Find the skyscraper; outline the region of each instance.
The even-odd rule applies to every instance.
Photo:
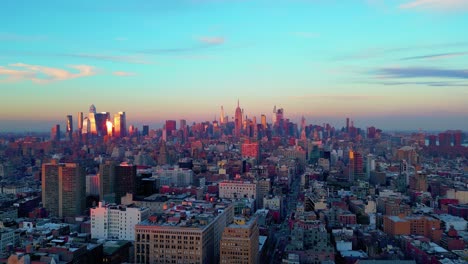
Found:
[[[73,217],[81,214],[84,208],[85,202],[85,173],[77,163],[60,163],[56,160],[52,160],[51,163],[44,163],[42,167],[42,199],[43,205],[49,213],[50,216],[59,217]]]
[[[225,124],[225,115],[223,106],[221,106],[220,117],[220,123],[221,125]]]
[[[177,130],[176,129],[176,121],[174,120],[166,120],[166,126],[165,124],[166,132],[167,136],[168,136],[172,135],[173,131]]]
[[[277,110],[276,109],[276,104],[273,109],[272,122],[273,127],[276,123],[276,114]]]
[[[125,196],[128,193],[136,194],[136,189],[137,173],[135,165],[126,164],[122,164],[115,167],[115,187],[116,199],[116,203],[121,203],[121,197]]]
[[[348,118],[346,118],[346,132],[349,132],[349,125],[350,119]]]
[[[267,120],[266,115],[262,114],[261,117],[261,122],[263,129],[266,129],[267,127]]]
[[[88,118],[89,125],[88,128],[88,132],[94,135],[97,135],[97,130],[95,114],[96,116],[96,107],[92,104],[89,109]]]
[[[79,132],[81,133],[83,126],[83,112],[78,112],[78,120],[77,127]]]
[[[187,125],[187,121],[184,119],[182,119],[179,121],[180,127],[179,129],[181,130],[185,130]]]
[[[99,182],[100,190],[99,192],[100,200],[109,203],[115,203],[116,201],[115,186],[115,168],[116,166],[114,162],[109,160],[99,166]]]
[[[127,136],[126,127],[126,116],[125,112],[118,112],[118,113],[114,115],[114,136],[117,137],[123,137]]]
[[[142,134],[144,136],[148,136],[149,134],[149,126],[147,125],[143,125]]]
[[[238,138],[241,136],[241,132],[243,124],[242,110],[241,109],[239,104],[239,100],[238,99],[238,104],[236,109],[235,112],[235,137],[239,137]]]
[[[60,141],[60,126],[61,125],[58,124],[54,125],[51,129],[51,135],[50,137],[51,141]]]
[[[72,115],[67,115],[66,122],[66,130],[67,136],[69,139],[70,140],[72,139],[73,129],[73,124]]]

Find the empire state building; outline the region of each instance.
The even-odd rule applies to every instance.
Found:
[[[238,101],[238,105],[235,112],[235,137],[240,138],[241,134],[242,125],[243,125],[242,115],[242,111],[239,105],[239,99]]]

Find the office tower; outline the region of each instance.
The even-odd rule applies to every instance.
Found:
[[[453,131],[453,146],[459,147],[462,146],[462,142],[463,134],[461,130],[455,130],[457,131]]]
[[[219,263],[221,237],[225,227],[234,221],[234,205],[226,203],[211,203],[203,201],[195,201],[185,200],[181,204],[177,204],[169,210],[165,211],[163,215],[151,216],[147,220],[140,223],[135,226],[135,263]]]
[[[284,110],[285,109],[281,108],[277,110],[276,115],[276,124],[278,124],[279,125],[282,120],[283,122],[284,118]]]
[[[226,123],[225,120],[225,115],[223,106],[221,106],[220,115],[220,124],[222,125]]]
[[[257,208],[259,209],[264,208],[263,199],[265,197],[268,195],[271,189],[271,182],[269,178],[267,179],[261,179],[257,181],[257,197],[258,195],[257,202]]]
[[[354,163],[355,175],[360,176],[362,176],[363,172],[363,158],[361,153],[354,151]]]
[[[168,155],[166,141],[163,139],[161,143],[160,149],[158,157],[158,165],[163,165],[168,163],[169,157]]]
[[[128,193],[136,194],[136,187],[137,175],[136,171],[137,167],[134,165],[126,164],[122,164],[115,167],[115,187],[116,199],[116,203],[121,203],[121,197],[125,196]]]
[[[45,163],[42,167],[42,199],[43,205],[52,217],[73,217],[81,214],[84,208],[85,202],[85,176],[84,171],[77,163],[60,163],[56,160],[52,160],[51,163]]]
[[[149,208],[138,207],[134,205],[125,206],[123,205],[110,205],[100,201],[98,207],[90,209],[91,221],[91,237],[98,239],[125,240],[133,241],[135,238],[135,226],[140,222],[147,220],[150,214]]]
[[[277,113],[276,108],[276,104],[273,109],[272,122],[273,127],[276,123],[276,111]]]
[[[354,182],[355,176],[355,164],[354,157],[354,153],[351,149],[351,151],[349,151],[349,155],[348,170],[348,179],[350,183]]]
[[[79,132],[81,133],[81,132],[83,128],[83,112],[78,112],[78,120],[77,127]]]
[[[179,129],[181,130],[185,130],[187,126],[187,121],[184,119],[182,119],[179,121],[180,127]]]
[[[371,171],[375,171],[375,156],[371,154],[369,154],[367,155],[366,168],[366,179],[368,180],[370,179],[370,175]]]
[[[90,119],[86,117],[86,119],[85,117],[82,124],[82,128],[81,133],[84,134],[90,133],[91,124]]]
[[[174,120],[166,120],[165,127],[166,131],[167,135],[166,133],[167,136],[171,136],[174,130],[175,132],[176,128],[176,121]]]
[[[97,114],[96,113],[96,106],[95,108],[94,104],[92,104],[89,109],[89,113]]]
[[[451,134],[447,132],[442,132],[444,133],[439,133],[439,146],[444,147],[452,146],[451,145],[452,140],[452,136]]]
[[[100,188],[99,192],[100,200],[109,203],[116,203],[115,182],[116,184],[115,175],[115,170],[116,164],[112,161],[109,160],[104,163],[100,164],[99,169],[99,181],[100,183],[99,188]]]
[[[267,119],[266,115],[262,114],[261,117],[261,124],[264,130],[265,129],[267,128]]]
[[[72,115],[67,115],[66,120],[66,129],[67,137],[70,139],[68,140],[72,140],[73,128],[73,124]]]
[[[51,133],[50,140],[53,141],[60,141],[60,126],[61,125],[58,124],[54,125],[51,129]]]
[[[126,125],[126,116],[125,112],[118,112],[118,113],[114,115],[114,136],[117,137],[123,137],[127,136]]]
[[[97,130],[95,114],[96,116],[96,107],[93,105],[91,105],[89,109],[88,117],[89,125],[88,130],[90,134],[97,135]]]
[[[245,264],[258,263],[259,241],[259,231],[256,218],[247,219],[240,217],[235,217],[234,223],[225,228],[222,236],[220,250],[220,263],[234,263]]]
[[[234,133],[236,138],[237,136],[238,138],[241,136],[241,132],[243,124],[242,110],[241,109],[239,104],[239,100],[238,99],[238,104],[236,109],[235,112],[235,133]]]
[[[430,135],[428,136],[429,142],[429,146],[432,147],[436,147],[437,143],[437,136],[435,135]]]
[[[100,136],[104,136],[108,134],[108,128],[107,121],[110,121],[110,113],[108,112],[103,112],[99,113],[95,113],[94,116],[96,125],[95,126],[96,131],[91,133]]]
[[[142,134],[144,136],[148,136],[149,134],[149,126],[147,125],[143,125]]]
[[[349,126],[350,128],[349,124],[350,120],[349,118],[346,118],[346,132],[349,132]]]
[[[106,124],[107,134],[108,137],[112,137],[113,135],[113,130],[114,130],[112,122],[108,120],[106,120]]]
[[[377,131],[375,127],[371,126],[372,127],[368,127],[367,130],[367,138],[372,139],[376,138],[376,131]]]

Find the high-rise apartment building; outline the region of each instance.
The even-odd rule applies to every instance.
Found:
[[[43,205],[49,213],[49,215],[57,217],[73,217],[81,214],[84,208],[85,202],[85,174],[81,167],[76,163],[60,163],[56,160],[52,160],[51,163],[44,163],[42,166],[42,199]]]
[[[132,205],[128,206],[120,205],[110,205],[100,201],[98,207],[92,208],[90,212],[91,218],[91,234],[92,238],[103,239],[109,239],[128,240],[133,241],[135,238],[135,227],[138,223],[146,220],[149,216],[150,212],[149,208],[145,208],[137,207]]]
[[[249,219],[234,217],[234,223],[225,228],[222,236],[220,250],[220,264],[228,263],[249,264],[254,264],[258,263],[259,241],[259,231],[256,218]]]
[[[115,169],[116,165],[114,161],[105,161],[105,162],[99,166],[99,188],[100,188],[99,192],[100,200],[109,203],[116,203],[115,182],[116,182],[115,177]]]
[[[232,204],[224,203],[211,203],[204,201],[190,201],[186,200],[161,214],[157,216],[150,216],[148,220],[142,222],[136,225],[135,230],[135,263],[151,263],[219,263],[220,245],[221,237],[224,229],[227,225],[233,222],[234,216],[234,208]]]
[[[135,165],[126,164],[122,164],[115,167],[115,188],[114,186],[116,197],[116,203],[121,203],[121,197],[125,196],[128,193],[136,194],[137,168]]]

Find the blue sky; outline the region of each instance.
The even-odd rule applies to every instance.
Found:
[[[369,0],[279,0],[273,1],[227,0],[115,1],[44,1],[7,0],[0,3],[0,88],[2,92],[0,108],[0,131],[46,129],[55,123],[64,123],[65,115],[87,110],[94,103],[100,111],[126,111],[130,123],[159,125],[164,119],[210,120],[219,115],[219,107],[223,104],[227,115],[232,116],[238,99],[248,116],[270,115],[274,105],[285,108],[286,117],[297,120],[304,115],[309,123],[329,122],[341,127],[347,115],[359,126],[376,125],[385,129],[468,129],[468,10],[468,0],[403,0],[399,1]]]

